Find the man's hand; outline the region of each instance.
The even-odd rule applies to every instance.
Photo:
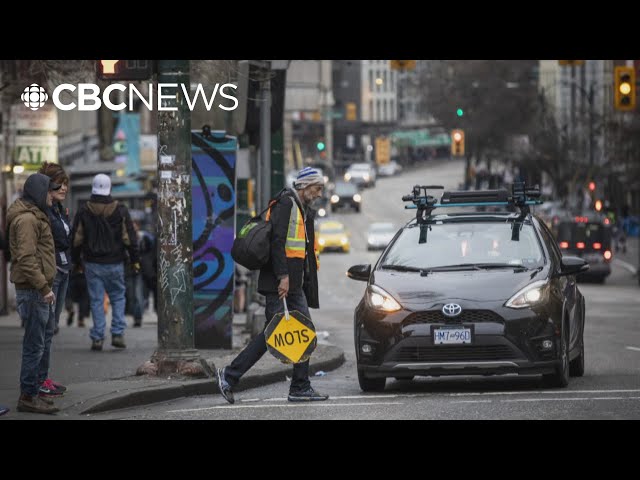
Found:
[[[44,295],[44,297],[43,298],[46,303],[53,304],[55,301],[55,295],[53,291],[50,291],[48,294]]]
[[[133,263],[132,268],[135,275],[137,275],[140,273],[141,269],[141,264],[137,262],[135,263]]]
[[[279,284],[278,289],[279,298],[281,299],[287,296],[289,288],[289,278],[288,276],[281,279]]]

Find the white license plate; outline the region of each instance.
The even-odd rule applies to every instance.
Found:
[[[471,344],[471,328],[437,328],[433,330],[433,338],[434,344]]]

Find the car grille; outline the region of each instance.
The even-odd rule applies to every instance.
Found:
[[[489,322],[496,323],[504,323],[503,317],[490,310],[463,310],[459,316],[453,318],[447,317],[439,310],[432,311],[424,311],[411,314],[403,321],[403,326],[414,324],[445,323],[485,323]]]
[[[507,345],[487,345],[439,346],[406,346],[398,348],[392,355],[391,361],[404,362],[440,362],[463,361],[493,361],[518,358],[518,354]]]

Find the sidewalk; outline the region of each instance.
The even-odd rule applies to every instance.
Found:
[[[626,253],[613,251],[613,261],[618,263],[623,267],[634,275],[638,276],[638,268],[640,265],[639,251],[640,243],[640,238],[636,237],[627,237],[627,249]]]
[[[0,421],[11,419],[65,419],[123,408],[167,401],[175,398],[202,395],[218,395],[217,385],[214,378],[196,378],[180,376],[166,377],[135,374],[138,367],[150,359],[157,346],[157,319],[154,313],[145,312],[142,328],[132,328],[132,319],[127,317],[128,327],[125,333],[127,348],[122,350],[111,347],[108,328],[103,352],[90,351],[89,329],[92,323],[90,319],[86,321],[87,328],[66,327],[66,312],[61,315],[60,332],[54,337],[52,347],[50,377],[68,387],[66,394],[54,402],[61,410],[57,415],[47,415],[17,412],[16,406],[19,395],[19,379],[23,331],[18,314],[14,311],[7,316],[0,316],[0,403],[11,408],[9,413],[0,417]],[[234,391],[240,391],[259,386],[282,381],[291,374],[291,366],[283,364],[267,353],[243,378]],[[245,314],[235,314],[233,329],[233,350],[200,350],[200,354],[212,371],[229,363],[248,341],[248,334],[242,332],[245,320]],[[320,370],[327,371],[338,368],[344,361],[344,352],[337,347],[319,343],[311,359],[311,375]]]

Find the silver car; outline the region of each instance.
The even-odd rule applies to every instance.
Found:
[[[394,237],[398,229],[391,223],[374,223],[370,225],[367,234],[367,249],[369,250],[384,249]]]

